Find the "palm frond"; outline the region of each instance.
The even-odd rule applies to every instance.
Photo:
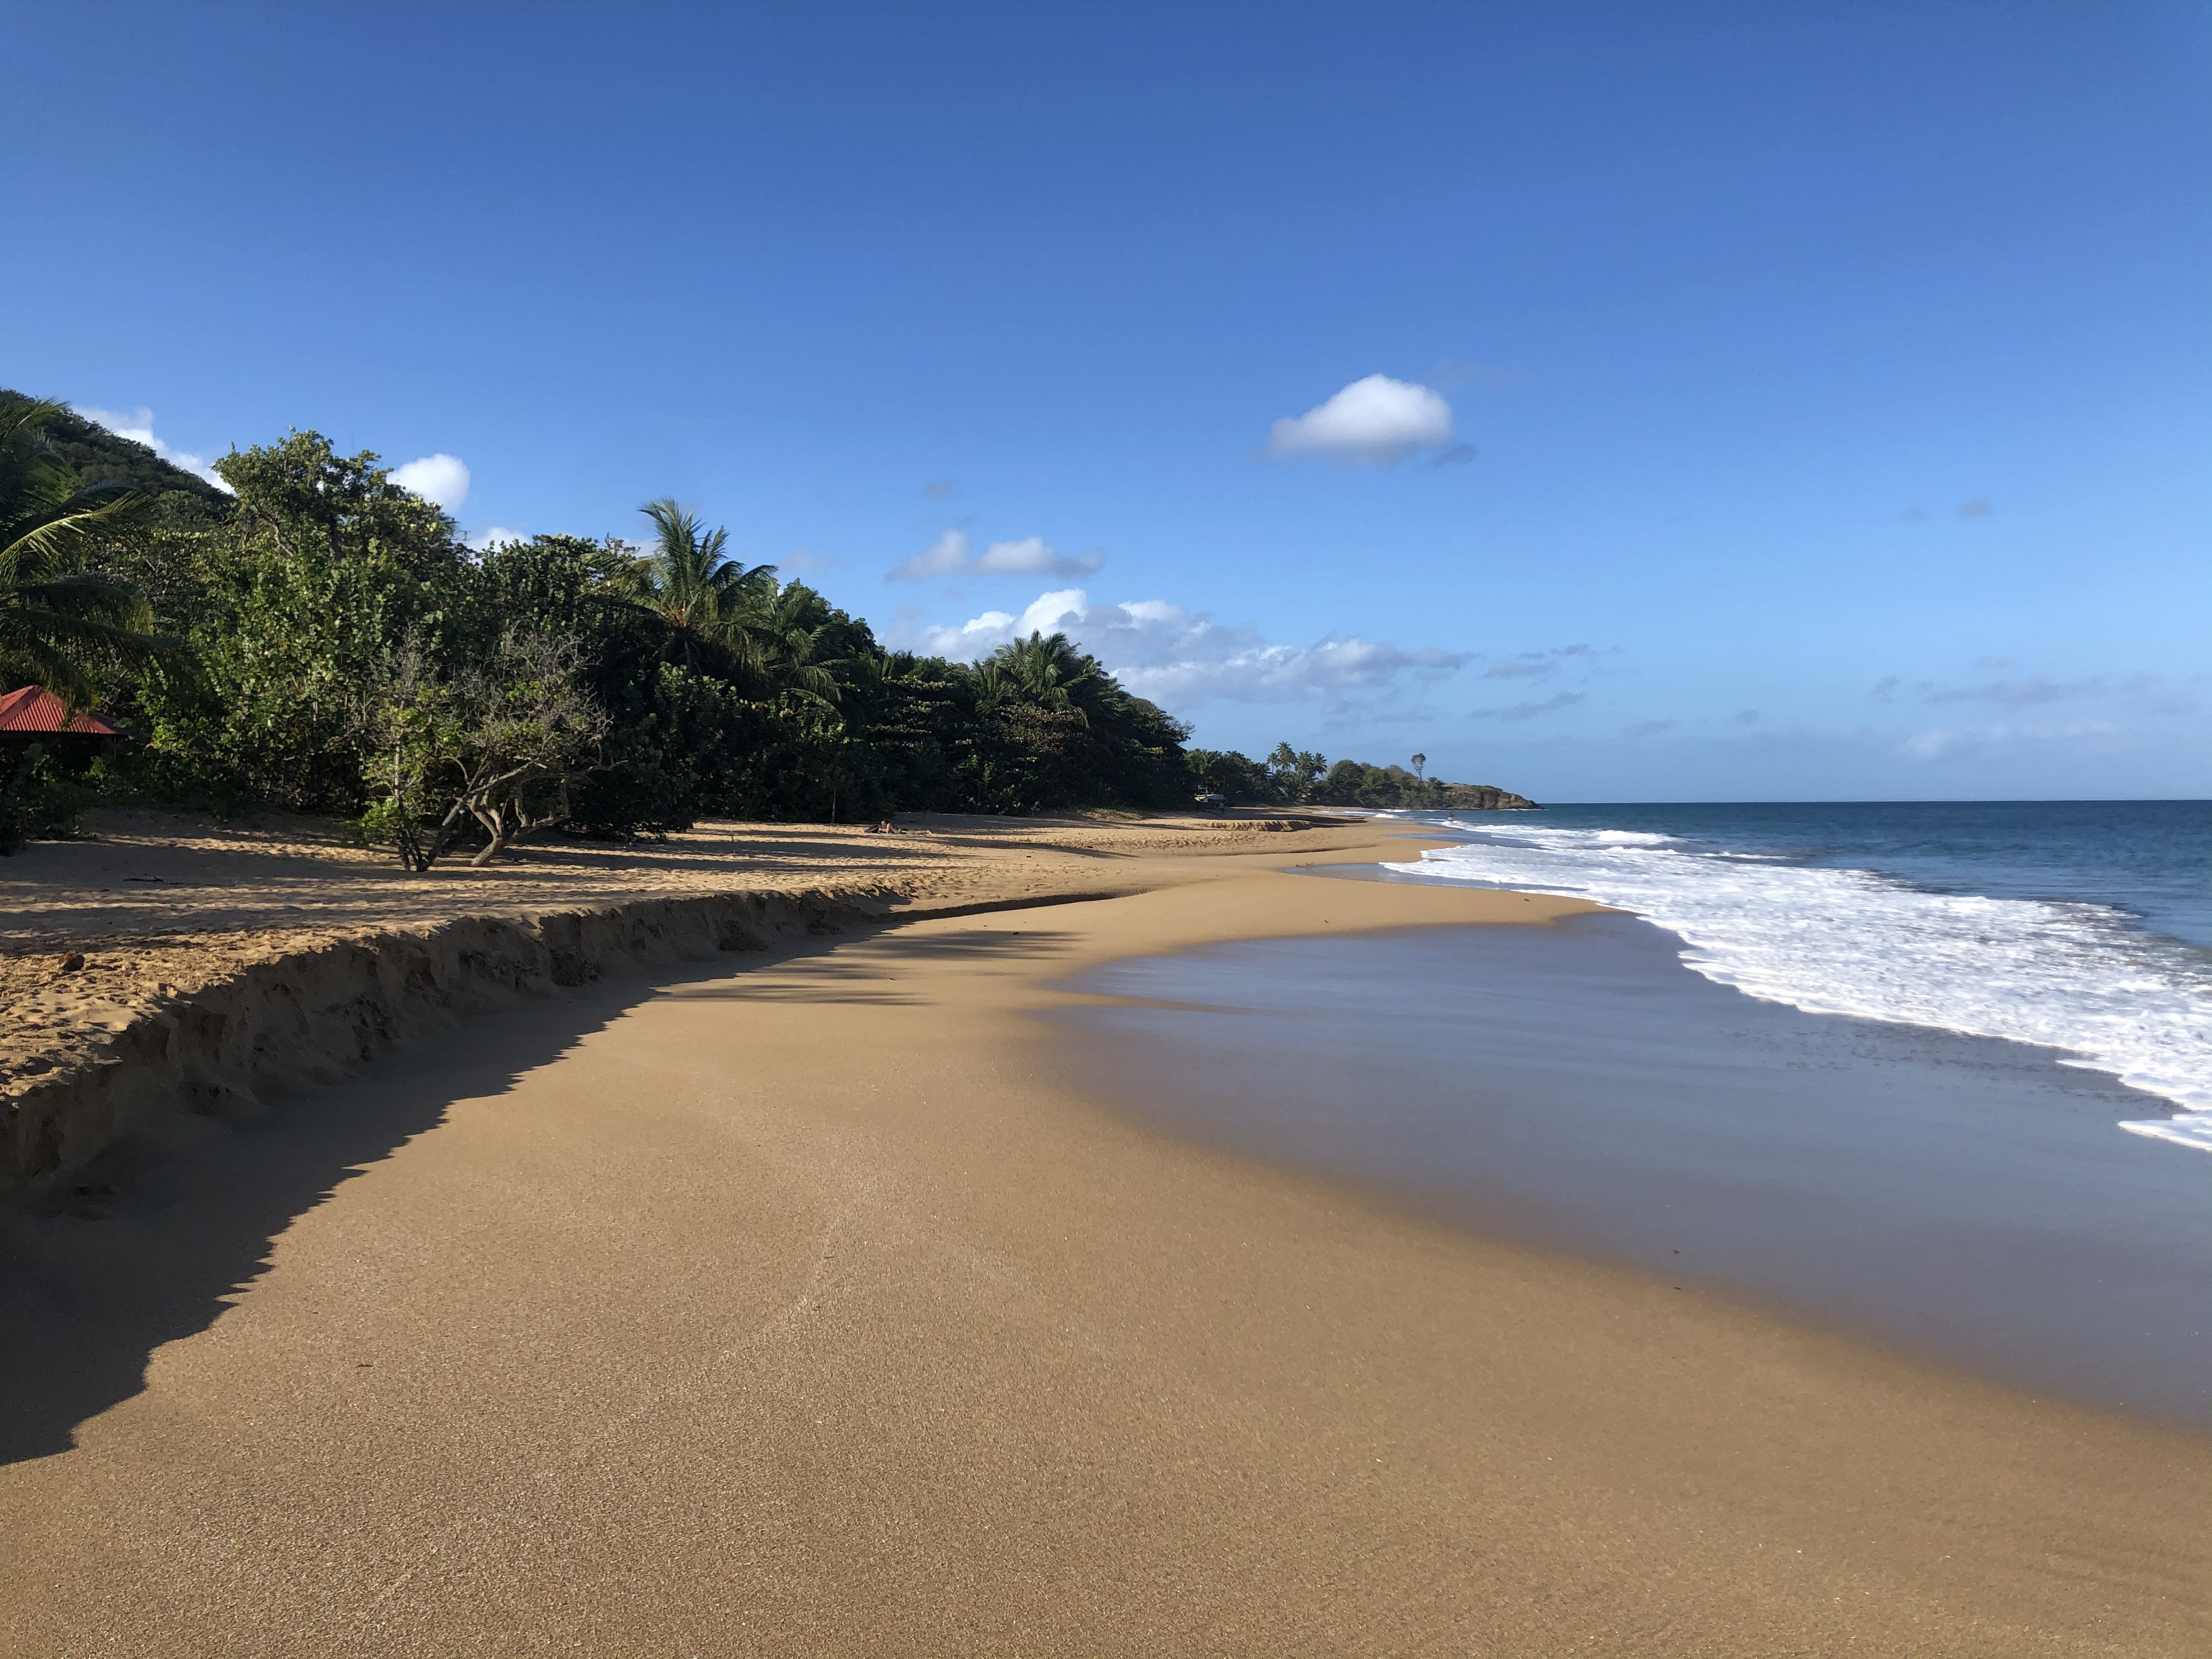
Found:
[[[43,428],[63,407],[49,400],[35,400],[0,410],[0,666],[45,685],[75,708],[88,705],[96,690],[96,660],[123,661],[173,655],[179,643],[150,635],[152,608],[136,587],[97,571],[71,568],[85,551],[135,526],[145,497],[108,484],[84,488],[54,450]]]

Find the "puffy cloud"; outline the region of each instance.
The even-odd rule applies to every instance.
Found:
[[[1018,617],[1001,611],[987,611],[958,627],[894,627],[894,643],[971,661],[1030,633],[1066,632],[1139,695],[1179,709],[1209,699],[1261,702],[1317,701],[1334,711],[1358,695],[1388,697],[1402,679],[1434,680],[1464,665],[1465,655],[1430,648],[1407,651],[1393,644],[1332,634],[1308,647],[1268,643],[1252,629],[1224,626],[1163,599],[1097,604],[1081,588],[1043,592]]]
[[[1017,619],[1012,613],[989,610],[959,627],[926,627],[916,630],[895,623],[887,632],[891,643],[961,660],[975,660],[987,655],[999,646],[1030,631],[1016,628]]]
[[[1368,465],[1392,465],[1424,449],[1438,452],[1439,460],[1468,459],[1473,451],[1456,444],[1452,410],[1444,398],[1431,388],[1376,374],[1352,383],[1306,414],[1274,422],[1268,452],[1280,459],[1319,456],[1347,466]]]
[[[908,557],[888,574],[886,580],[921,581],[961,574],[969,565],[969,539],[964,532],[956,528],[946,530],[933,545]]]
[[[887,574],[887,581],[925,581],[941,578],[978,575],[1031,575],[1065,576],[1092,574],[1103,567],[1105,556],[1095,550],[1073,556],[1061,554],[1038,537],[992,543],[977,554],[965,532],[949,528],[929,547],[908,557]]]
[[[494,526],[465,538],[465,545],[479,551],[485,551],[496,545],[511,543],[526,542],[531,538],[526,533],[501,526]]]
[[[73,412],[118,436],[146,446],[161,459],[230,494],[230,486],[216,474],[209,459],[200,455],[173,449],[156,436],[153,429],[155,415],[148,406],[127,412],[72,406]]]
[[[1103,566],[1103,555],[1095,550],[1074,556],[1062,555],[1036,536],[1017,541],[996,542],[988,546],[975,564],[979,574],[1073,575],[1093,574]]]
[[[456,511],[468,497],[471,480],[468,467],[458,458],[441,452],[408,463],[391,471],[392,481],[449,513]]]

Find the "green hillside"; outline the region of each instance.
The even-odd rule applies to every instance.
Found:
[[[46,424],[45,431],[53,447],[87,486],[113,482],[152,497],[177,496],[186,499],[170,504],[216,520],[228,517],[233,498],[212,483],[165,460],[147,446],[122,436],[66,410]],[[32,400],[26,393],[0,388],[0,408]]]

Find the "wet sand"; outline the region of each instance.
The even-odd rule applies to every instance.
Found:
[[[0,1509],[0,1650],[32,1656],[1245,1653],[2195,1655],[2212,1645],[2212,1440],[2025,1395],[1650,1276],[1479,1237],[1328,1182],[1182,1143],[1097,1101],[1074,1048],[1036,1017],[1079,1000],[1057,985],[1106,961],[1241,939],[1565,915],[1565,902],[1279,875],[1259,855],[1216,859],[1178,885],[1106,901],[915,923],[719,975],[603,985],[468,1026],[246,1125],[197,1124],[192,1143],[118,1154],[49,1213],[8,1217]]]
[[[1437,929],[1233,945],[1109,965],[1078,983],[1129,1000],[1065,1015],[1112,1099],[1177,1132],[1376,1187],[1475,1230],[1737,1291],[1814,1321],[1950,1360],[2024,1386],[2212,1431],[2212,1168],[2185,1149],[2121,1132],[2120,1121],[2161,1115],[2171,1105],[2037,1048],[1923,1028],[1803,1012],[1746,996],[1683,965],[1679,939],[1634,917],[1607,914],[1571,918],[1553,927]]]

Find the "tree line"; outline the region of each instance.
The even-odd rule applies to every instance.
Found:
[[[646,503],[644,540],[544,535],[471,550],[447,514],[398,484],[374,453],[344,456],[313,431],[228,454],[214,465],[228,493],[50,404],[0,392],[0,665],[11,686],[33,681],[121,726],[128,738],[88,767],[33,750],[0,756],[0,842],[66,830],[72,811],[92,799],[160,801],[235,816],[260,810],[339,815],[415,870],[463,855],[483,862],[526,835],[624,836],[678,830],[704,817],[851,822],[922,810],[1020,815],[1076,805],[1160,809],[1212,791],[1241,802],[1337,799],[1345,805],[1412,805],[1399,770],[1342,764],[1309,778],[1319,757],[1292,753],[1285,767],[1185,747],[1190,728],[1127,689],[1062,635],[1031,635],[974,664],[883,647],[868,627],[806,585],[731,556],[726,535],[668,499]]]
[[[1185,757],[1188,775],[1200,789],[1232,805],[1307,805],[1412,811],[1520,810],[1534,806],[1533,801],[1492,786],[1450,782],[1425,775],[1425,756],[1411,757],[1411,768],[1345,759],[1332,763],[1324,756],[1282,743],[1261,762],[1233,750],[1188,750]]]

